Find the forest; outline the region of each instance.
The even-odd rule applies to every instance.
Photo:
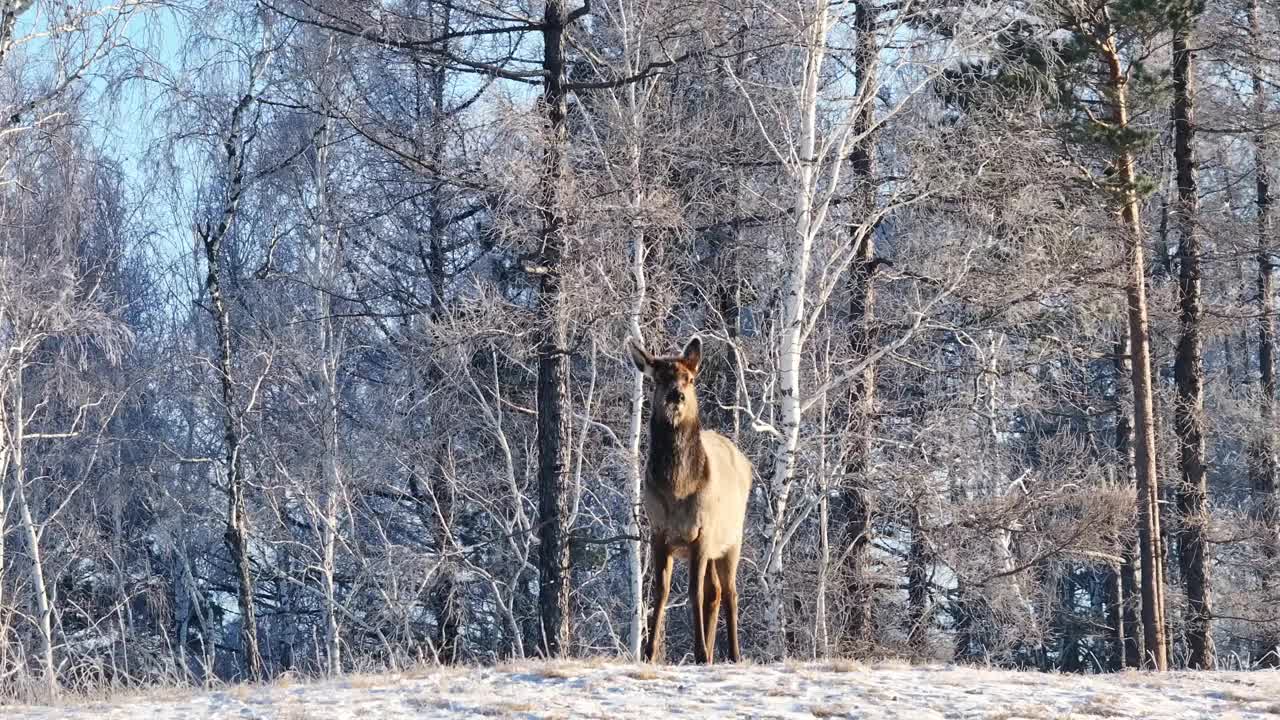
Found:
[[[904,657],[1061,672],[1280,667],[1280,520],[1276,404],[1277,231],[1271,177],[1280,164],[1280,3],[1257,0],[0,0],[0,700],[109,688],[247,680],[540,657],[639,657],[652,564],[642,500],[650,387],[626,354],[628,338],[669,356],[699,336],[701,423],[731,438],[755,466],[739,578],[743,654],[750,659]],[[668,662],[693,657],[680,564],[669,618]]]

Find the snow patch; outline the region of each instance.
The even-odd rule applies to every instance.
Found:
[[[1150,674],[1131,672],[1109,675],[1070,675],[993,670],[962,666],[911,666],[891,662],[867,665],[845,661],[769,665],[653,666],[607,662],[525,662],[485,668],[436,668],[397,674],[351,676],[338,680],[301,684],[284,681],[264,686],[236,686],[215,691],[173,690],[58,707],[22,706],[4,708],[3,715],[8,720],[96,719],[141,717],[150,720],[237,718],[292,720],[512,717],[519,718],[598,718],[648,720],[659,718],[976,718],[1025,719],[1074,718],[1268,718],[1280,713],[1280,673],[1270,671]]]

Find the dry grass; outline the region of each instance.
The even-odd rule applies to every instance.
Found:
[[[269,686],[277,688],[287,689],[306,684],[309,679],[295,671],[287,671],[274,678],[269,682]]]
[[[986,720],[1055,720],[1060,716],[1055,712],[1041,706],[1027,705],[1003,709],[986,716]]]
[[[1116,705],[1117,698],[1110,696],[1093,696],[1086,701],[1072,708],[1072,712],[1084,715],[1110,718],[1123,714],[1123,710]]]
[[[474,671],[474,668],[463,665],[443,665],[417,664],[402,671],[401,676],[407,679],[421,679],[429,677],[446,677]]]
[[[1209,696],[1214,698],[1233,702],[1244,703],[1257,703],[1266,702],[1269,698],[1260,697],[1242,692],[1233,688],[1225,688],[1208,693]]]
[[[1045,684],[1045,679],[1049,675],[1041,673],[1033,673],[1029,672],[1024,674],[1010,675],[1007,680],[1010,684],[1018,685],[1039,686]]]
[[[626,699],[632,695],[654,702],[658,717],[668,694],[686,699],[689,683],[715,689],[716,697],[692,703],[702,711],[714,706],[732,712],[719,696],[766,714],[783,707],[816,718],[841,718],[903,710],[903,704],[948,699],[952,707],[992,720],[1045,720],[1153,716],[1140,710],[1148,700],[1162,707],[1182,705],[1250,712],[1280,718],[1280,702],[1272,691],[1280,682],[1267,675],[1197,675],[1195,684],[1185,684],[1185,675],[1159,677],[1133,672],[1107,677],[1086,677],[1014,672],[936,664],[921,667],[899,658],[858,661],[838,658],[760,666],[759,673],[747,669],[754,663],[721,664],[708,668],[630,663],[613,657],[563,661],[514,661],[498,666],[413,667],[387,674],[358,672],[330,681],[305,675],[285,675],[264,684],[219,685],[209,688],[211,709],[238,713],[242,703],[269,720],[315,720],[345,716],[333,714],[335,707],[360,704],[389,708],[388,715],[529,718],[555,716],[575,704],[574,719],[592,720],[609,705],[576,704],[586,696]],[[110,692],[112,700],[172,703],[176,712],[193,709],[186,702],[207,692],[198,687],[180,687]],[[89,704],[78,717],[97,718],[105,692],[63,697],[58,704]],[[333,695],[337,705],[303,701]],[[352,715],[358,720],[372,720],[373,716]],[[933,688],[924,694],[921,685]]]
[[[879,670],[905,670],[910,669],[914,666],[909,660],[899,657],[887,657],[875,661],[871,668]]]
[[[764,694],[770,697],[787,697],[794,696],[797,692],[795,688],[791,686],[776,686],[767,688]]]
[[[551,679],[574,679],[580,677],[582,673],[582,667],[570,666],[558,664],[549,664],[536,667],[532,669],[532,673],[541,677]]]
[[[3,701],[16,705],[48,706],[73,708],[108,703],[149,701],[180,702],[208,692],[226,692],[230,686],[215,681],[207,688],[198,686],[177,684],[140,687],[122,687],[102,686],[89,689],[67,690],[51,701],[47,698],[6,697]],[[0,701],[0,706],[6,704]]]
[[[450,701],[446,699],[434,698],[429,699],[417,697],[412,697],[403,699],[402,703],[415,712],[430,717],[431,711],[442,710],[447,710],[451,705]]]
[[[608,666],[611,659],[607,658],[585,658],[571,660],[548,662],[525,660],[510,661],[499,665],[495,669],[502,673],[509,673],[526,674],[549,679],[574,679],[580,677],[590,671]]]
[[[523,701],[504,701],[500,700],[481,706],[474,706],[469,702],[457,703],[441,698],[432,699],[416,698],[407,698],[402,702],[409,708],[422,717],[431,717],[442,711],[464,711],[471,717],[514,717],[532,714],[539,710],[539,706],[533,702]]]
[[[628,668],[623,674],[627,677],[633,679],[646,681],[659,680],[662,676],[657,670],[649,666],[640,666],[638,667]]]
[[[365,689],[400,684],[402,678],[399,674],[393,673],[388,673],[384,675],[371,674],[355,674],[343,676],[341,682],[348,687],[356,689]]]
[[[179,702],[189,700],[206,691],[202,688],[189,686],[163,686],[154,688],[143,688],[113,691],[104,691],[100,697],[92,697],[76,696],[68,699],[77,704],[95,702],[115,702],[122,699],[140,701]],[[227,689],[223,686],[215,686],[214,691]]]
[[[536,704],[525,702],[513,702],[502,701],[494,703],[491,707],[476,710],[486,716],[507,717],[518,715],[529,714],[535,712],[538,708]]]
[[[860,688],[859,692],[862,698],[876,700],[884,702],[895,702],[898,698],[898,694],[873,686],[869,686],[864,688]]]
[[[833,659],[818,668],[830,672],[843,673],[862,672],[868,670],[867,666],[857,661],[850,659]]]
[[[522,672],[546,676],[550,673],[580,672],[624,664],[625,661],[613,656],[591,656],[564,660],[551,661],[529,660],[510,660],[499,664],[492,669],[507,672]]]

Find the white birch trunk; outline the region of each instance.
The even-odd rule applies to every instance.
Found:
[[[11,446],[9,442],[9,429],[6,394],[7,371],[0,365],[0,609],[6,608],[4,595],[7,567],[6,562],[7,510],[6,481],[11,460]],[[11,615],[1,609],[0,611],[0,631],[0,676],[5,676],[8,668],[8,622]]]
[[[632,658],[639,660],[645,623],[642,556],[643,550],[638,517],[641,508],[644,461],[640,451],[643,420],[644,388],[644,375],[637,370],[633,375],[630,397],[630,417],[627,440],[630,456],[630,479],[629,495],[630,513],[628,519],[627,534],[633,538],[628,545],[628,612],[629,618],[628,649]],[[641,320],[647,293],[644,234],[641,228],[633,227],[631,254],[635,294],[630,316],[630,329],[636,340],[643,343]],[[632,154],[633,212],[639,212],[644,197],[639,189],[640,173],[640,151],[637,138]],[[637,126],[639,122],[634,84],[628,87],[629,104]]]
[[[769,553],[763,578],[765,593],[765,616],[769,639],[768,654],[776,659],[785,655],[783,605],[784,550],[787,526],[787,509],[796,461],[802,410],[800,399],[803,331],[806,324],[805,297],[817,224],[815,220],[815,186],[817,171],[817,109],[821,68],[825,58],[825,42],[829,19],[826,0],[818,0],[807,38],[804,69],[800,90],[801,123],[796,162],[796,176],[794,246],[786,259],[789,271],[783,305],[782,333],[779,350],[779,389],[777,414],[780,437],[776,445],[770,483],[774,505],[772,509]]]
[[[829,581],[829,570],[831,559],[829,531],[829,470],[827,464],[826,447],[824,442],[819,448],[818,472],[819,476],[819,555],[817,594],[814,625],[815,647],[815,656],[830,657],[830,643],[827,613],[827,592]],[[828,437],[828,407],[824,396],[821,406],[819,437]]]
[[[40,528],[35,521],[26,492],[27,481],[24,454],[26,409],[24,405],[23,369],[20,360],[19,365],[14,371],[12,432],[11,451],[16,503],[31,562],[30,568],[32,589],[37,611],[36,622],[40,643],[38,659],[44,676],[45,689],[51,698],[57,695],[57,684],[52,625],[52,606],[45,580],[42,551],[40,545]]]
[[[629,617],[628,650],[633,658],[639,659],[644,628],[643,568],[642,563],[643,549],[638,519],[642,501],[642,490],[644,461],[640,453],[644,396],[643,373],[635,371],[630,396],[630,418],[627,441],[630,454],[629,501],[630,509],[627,526],[627,534],[633,538],[628,544],[628,613]],[[642,235],[638,231],[633,241],[633,253],[636,258],[633,269],[637,284],[637,294],[631,321],[632,329],[639,340],[639,315],[644,296],[643,245]]]
[[[326,659],[326,671],[331,676],[341,675],[342,671],[336,584],[336,551],[339,521],[339,500],[343,486],[339,432],[339,403],[338,370],[342,355],[341,339],[333,316],[331,293],[337,278],[341,249],[329,225],[328,167],[330,127],[327,120],[318,138],[315,176],[317,224],[315,233],[313,266],[318,310],[321,318],[321,372],[320,383],[324,393],[323,434],[325,483],[322,525],[322,581],[323,585]]]
[[[325,635],[328,675],[335,676],[342,673],[336,588],[336,550],[339,521],[339,500],[343,485],[338,434],[338,399],[337,376],[338,358],[331,320],[325,320],[325,341],[324,376],[326,394],[325,441],[327,486],[325,490],[322,572],[325,603]]]
[[[325,637],[327,656],[327,671],[330,676],[340,675],[342,671],[335,575],[336,571],[336,550],[339,520],[339,498],[343,484],[340,464],[337,427],[338,423],[338,396],[336,384],[336,374],[338,363],[336,355],[330,355],[325,358],[325,368],[327,415],[325,419],[327,485],[325,496],[325,516],[323,522],[323,575],[325,606]],[[329,328],[326,332],[326,346],[334,340]]]
[[[645,459],[640,452],[643,427],[644,375],[638,371],[633,374],[629,400],[629,423],[626,441],[630,457],[628,499],[630,510],[625,533],[633,538],[627,545],[628,589],[627,609],[628,619],[628,652],[633,659],[640,660],[646,614],[643,588],[643,542],[640,536],[639,514],[641,510]],[[642,177],[642,152],[641,139],[644,133],[644,110],[637,83],[627,83],[625,91],[625,111],[630,122],[629,164],[626,182],[630,185],[631,237],[631,271],[635,288],[629,316],[629,329],[635,340],[644,343],[642,326],[644,309],[647,299],[646,253],[644,225],[639,221],[644,211],[645,197],[643,189],[646,178]],[[634,75],[642,69],[635,38],[643,36],[643,30],[636,31],[632,23],[644,23],[644,14],[637,14],[625,2],[617,7],[623,38],[623,60],[627,75]]]

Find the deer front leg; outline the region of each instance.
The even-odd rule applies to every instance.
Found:
[[[730,659],[734,662],[741,662],[741,656],[738,633],[738,599],[736,585],[736,577],[740,554],[740,548],[732,548],[726,556],[717,561],[717,568],[720,578],[720,583],[726,607],[726,623],[728,648]]]
[[[642,656],[646,662],[659,662],[663,657],[663,644],[665,633],[665,616],[673,567],[673,560],[670,549],[664,540],[655,533],[651,542],[653,561],[653,577],[651,589],[651,600],[649,630]]]
[[[690,569],[689,582],[690,594],[689,603],[693,618],[692,626],[695,643],[695,662],[702,664],[708,663],[708,656],[706,642],[704,612],[704,588],[708,562],[699,543],[695,542],[690,549]]]
[[[721,584],[718,571],[719,560],[708,560],[706,566],[703,588],[704,599],[703,604],[703,618],[706,650],[709,664],[714,664],[716,651],[716,632],[721,602]]]

